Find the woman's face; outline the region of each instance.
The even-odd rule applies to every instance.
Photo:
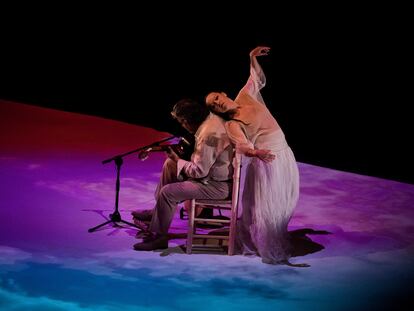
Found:
[[[208,108],[214,112],[220,113],[224,113],[230,110],[237,108],[237,106],[235,102],[229,98],[228,98],[226,94],[222,92],[220,93],[216,92],[212,92],[207,95],[206,100],[206,104]]]

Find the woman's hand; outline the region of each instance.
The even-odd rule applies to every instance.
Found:
[[[265,150],[257,149],[259,150],[255,150],[256,154],[256,158],[257,157],[261,160],[265,162],[269,162],[273,161],[276,157],[275,155],[271,153],[271,150]]]
[[[268,55],[268,54],[270,51],[270,47],[260,46],[259,46],[255,48],[249,53],[250,57],[261,56]]]
[[[258,149],[254,150],[252,149],[246,152],[245,155],[249,157],[256,157],[265,162],[269,162],[273,161],[276,157],[275,155],[271,153],[271,150]]]

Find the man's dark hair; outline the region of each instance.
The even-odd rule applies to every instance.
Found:
[[[209,111],[205,105],[201,105],[193,99],[186,98],[180,100],[175,104],[171,113],[175,118],[185,119],[189,124],[198,126],[205,120],[209,113]]]

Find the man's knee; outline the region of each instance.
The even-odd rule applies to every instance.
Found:
[[[166,184],[168,185],[164,185],[160,190],[158,196],[158,198],[164,200],[168,200],[174,196],[174,184]]]
[[[176,182],[169,184],[165,185],[160,189],[159,193],[158,200],[167,201],[171,203],[175,203],[176,204],[188,199],[192,199],[192,195],[188,190],[185,184],[185,182]]]

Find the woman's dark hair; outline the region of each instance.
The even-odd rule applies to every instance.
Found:
[[[207,98],[210,93],[211,95],[211,92],[205,96],[204,100],[207,107],[210,111],[211,112],[220,117],[224,120],[227,121],[233,120],[238,121],[246,125],[249,125],[241,120],[233,118],[234,117],[237,111],[236,109],[229,110],[225,112],[219,112],[214,110],[212,106],[207,105]],[[218,93],[220,92],[215,91]]]
[[[234,118],[234,116],[236,113],[236,109],[229,110],[225,112],[218,112],[213,109],[210,106],[209,110],[213,113],[222,118],[223,120],[228,121],[233,120],[238,121],[246,125],[248,125],[248,124],[241,120]]]
[[[209,113],[209,111],[205,105],[201,105],[196,101],[192,99],[186,98],[180,100],[175,104],[171,113],[175,118],[181,118],[186,120],[189,124],[193,125],[198,126],[205,120]]]

